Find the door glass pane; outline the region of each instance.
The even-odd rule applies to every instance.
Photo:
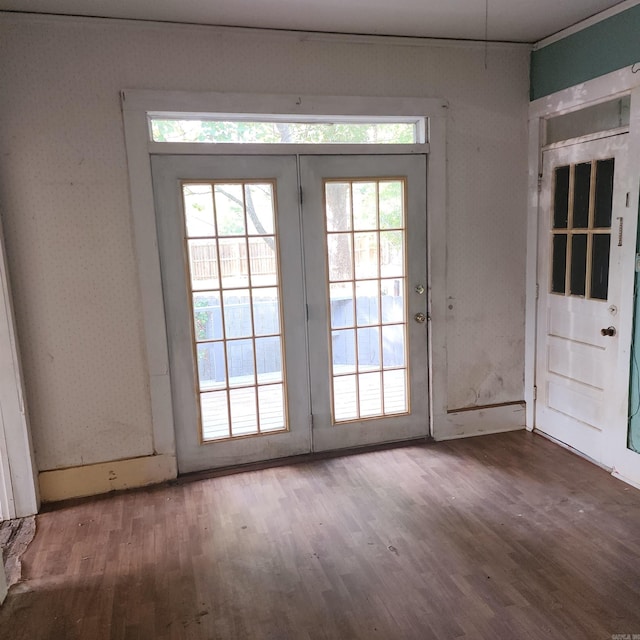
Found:
[[[255,356],[252,340],[226,340],[227,354],[227,361],[229,381],[229,386],[246,386],[255,384]]]
[[[213,237],[216,235],[214,218],[214,213],[212,193],[212,188],[210,184],[190,184],[183,186],[184,211],[187,233],[188,237]]]
[[[563,166],[555,168],[554,203],[553,228],[558,229],[566,229],[568,225],[568,216],[569,188],[570,166]]]
[[[276,241],[275,236],[263,236],[259,238],[250,238],[248,243],[249,251],[249,267],[251,275],[251,284],[255,287],[273,286],[277,285],[277,272]]]
[[[355,330],[349,329],[345,330],[332,331],[331,341],[333,370],[334,375],[343,375],[349,373],[354,373],[356,370],[356,353]]]
[[[228,338],[236,338],[250,336],[253,334],[253,328],[250,304],[250,296],[248,288],[243,290],[232,290],[223,292],[224,316],[224,321],[226,336]]]
[[[591,174],[591,163],[582,163],[575,166],[574,191],[573,216],[573,228],[587,228],[589,225],[589,208],[590,196]]]
[[[227,438],[231,435],[229,420],[229,412],[227,391],[218,391],[209,393],[202,393],[200,396],[200,404],[202,428],[202,437],[203,441]]]
[[[391,414],[406,413],[408,410],[407,387],[407,370],[405,369],[383,371],[384,401],[385,414]]]
[[[352,229],[351,214],[351,191],[349,183],[333,182],[327,184],[325,193],[327,218],[327,229],[330,231],[348,231]]]
[[[280,320],[279,289],[274,287],[272,288],[254,288],[252,291],[253,311],[254,331],[255,335],[275,335],[280,334]]]
[[[353,242],[353,234],[341,233],[329,234],[327,241],[329,276],[330,282],[350,280],[353,278],[353,254],[352,250]]]
[[[405,308],[404,299],[404,282],[402,278],[380,280],[382,321],[383,323],[396,322],[402,322],[404,319],[404,312]]]
[[[217,227],[217,236],[245,236],[245,216],[243,186],[240,184],[217,184],[214,188],[214,196]]]
[[[258,383],[272,383],[282,381],[283,374],[282,367],[282,348],[280,336],[270,336],[268,337],[255,339],[255,349]]]
[[[374,327],[363,328],[357,330],[358,350],[358,371],[366,371],[372,369],[376,369],[380,367],[380,331],[378,326]]]
[[[224,338],[223,333],[221,311],[221,300],[219,291],[212,291],[199,293],[193,295],[193,306],[194,326],[195,336],[197,341],[214,340],[220,340]]]
[[[197,387],[200,398],[201,437],[203,442],[283,430],[287,429],[283,362],[282,319],[281,320],[276,214],[273,182],[183,183],[183,193],[187,251],[191,288],[194,349],[197,362]]]
[[[226,387],[227,373],[225,351],[223,342],[203,343],[197,345],[197,361],[200,391],[203,392]]]
[[[188,240],[187,250],[188,248],[191,285],[192,290],[215,289],[220,288],[219,273],[219,264],[217,256],[217,245],[215,239],[210,240]]]
[[[377,219],[377,183],[358,182],[353,185],[353,226],[355,230],[369,230],[378,228]]]
[[[380,269],[382,277],[391,277],[402,276],[404,272],[404,249],[403,245],[404,231],[385,231],[380,233]]]
[[[606,300],[608,295],[609,260],[610,254],[610,234],[594,234],[593,239],[592,269],[591,272],[591,298]]]
[[[274,219],[273,202],[272,185],[268,183],[264,184],[244,184],[247,219],[248,235],[274,235]]]
[[[382,327],[383,363],[385,368],[405,366],[405,346],[404,325],[399,324],[395,325],[386,325]]]
[[[258,419],[256,387],[246,387],[239,389],[231,389],[229,392],[229,399],[232,436],[238,436],[255,435],[259,433],[258,428]]]
[[[561,229],[552,234],[551,292],[566,295],[584,296],[596,300],[606,300],[608,288],[610,234],[604,234],[601,230],[609,230],[611,225],[613,202],[614,159],[610,158],[555,168],[553,229]],[[565,217],[565,209],[569,193],[572,201],[571,215]],[[568,270],[570,283],[566,283]]]
[[[282,430],[286,427],[286,419],[284,409],[284,388],[282,384],[272,384],[258,387],[258,401],[260,420],[260,430],[262,433]]]
[[[331,327],[332,328],[354,327],[354,307],[353,284],[351,281],[346,283],[334,283],[330,284]]]
[[[614,169],[614,158],[598,161],[596,165],[595,207],[594,222],[594,227],[599,228],[607,228],[611,227],[613,195]]]
[[[363,373],[359,375],[359,402],[360,416],[365,417],[374,416],[382,414],[382,399],[381,376],[381,372],[378,371],[373,373]]]
[[[379,324],[379,280],[366,280],[356,282],[357,318],[357,325],[360,326]]]
[[[404,193],[404,183],[398,180],[386,182],[382,180],[379,184],[379,207],[380,229],[401,229],[403,225]]]
[[[218,271],[220,274],[222,288],[235,289],[245,287],[249,285],[249,278],[247,248],[247,243],[246,238],[218,238],[217,245],[219,260]],[[210,284],[207,288],[212,288]]]
[[[571,264],[570,291],[572,295],[585,296],[587,256],[587,234],[577,234],[572,236],[571,255]]]
[[[369,233],[354,233],[354,251],[355,273],[356,280],[360,279],[377,278],[379,274],[378,245],[378,234],[374,232]]]
[[[358,405],[358,387],[357,376],[353,375],[334,377],[333,384],[334,419],[338,422],[352,420],[358,418],[359,414]]]
[[[406,312],[405,307],[406,273],[404,260],[405,226],[404,180],[386,178],[378,180],[325,181],[325,209],[329,287],[329,302],[331,306],[331,350],[333,385],[333,417],[335,423],[408,412],[408,397],[406,359]],[[348,215],[348,206],[353,202],[353,224]],[[344,222],[339,221],[337,210],[343,211]]]
[[[567,235],[563,234],[557,234],[553,236],[552,276],[552,292],[565,294],[566,285]]]

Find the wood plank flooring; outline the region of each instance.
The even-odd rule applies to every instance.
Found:
[[[611,640],[613,634],[640,634],[640,492],[610,477],[607,473],[536,435],[518,432],[443,443],[413,446],[256,471],[128,493],[62,507],[39,516],[36,537],[22,559],[25,582],[14,587],[0,613],[0,639],[240,639],[523,640]]]

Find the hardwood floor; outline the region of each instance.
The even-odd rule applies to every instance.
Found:
[[[59,508],[39,516],[36,537],[22,559],[25,582],[13,588],[0,613],[0,638],[23,639],[364,639],[611,640],[613,634],[640,634],[640,492],[612,478],[607,473],[536,435],[515,433],[388,450],[269,469],[128,493]]]

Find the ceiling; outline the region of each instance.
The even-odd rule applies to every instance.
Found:
[[[483,40],[485,36],[485,0],[0,0],[0,10],[136,19],[232,26],[327,32]],[[535,42],[615,5],[620,4],[620,0],[488,0],[488,39],[497,41]]]

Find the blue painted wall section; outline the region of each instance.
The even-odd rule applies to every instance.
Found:
[[[531,53],[530,98],[534,100],[633,64],[640,61],[640,4]]]

